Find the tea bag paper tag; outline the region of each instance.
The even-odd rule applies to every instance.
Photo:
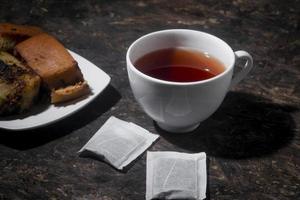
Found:
[[[121,170],[129,164],[145,151],[154,141],[158,139],[158,135],[153,134],[141,127],[133,123],[124,121],[112,116],[105,123],[96,133],[79,151],[81,156],[90,155],[95,156],[99,159],[103,160],[118,169]]]
[[[146,187],[146,200],[155,199],[190,199],[201,200],[206,198],[206,186],[207,182],[206,165],[206,153],[199,153],[193,154],[174,152],[151,152],[147,151],[147,164]]]

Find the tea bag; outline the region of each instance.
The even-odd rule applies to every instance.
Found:
[[[87,143],[82,148],[79,152],[81,156],[86,157],[94,157],[98,159],[103,160],[118,169],[121,170],[130,163],[134,160],[141,154],[157,139],[158,139],[158,135],[153,134],[149,132],[143,128],[133,123],[124,121],[112,116],[105,123]]]
[[[146,200],[155,199],[182,199],[201,200],[206,198],[206,184],[207,180],[206,169],[206,153],[199,153],[193,154],[173,152],[151,152],[147,151],[147,166],[146,189]]]

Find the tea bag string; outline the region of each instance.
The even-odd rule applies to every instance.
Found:
[[[165,188],[165,184],[166,185],[169,178],[174,169],[177,162],[177,160],[175,160],[166,178],[163,184],[163,188]]]

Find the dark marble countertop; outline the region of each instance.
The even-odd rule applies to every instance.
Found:
[[[102,125],[112,115],[124,120],[133,122],[142,126],[150,131],[161,135],[160,139],[150,150],[173,150],[183,152],[206,152],[208,156],[208,178],[207,199],[264,199],[269,200],[300,199],[300,75],[299,1],[264,0],[260,1],[240,0],[221,1],[213,0],[202,1],[190,0],[183,1],[177,0],[122,1],[88,0],[79,1],[63,0],[7,1],[1,0],[0,13],[0,21],[24,24],[38,25],[61,40],[66,46],[102,68],[112,78],[111,83],[95,101],[79,112],[61,121],[49,126],[28,131],[16,132],[0,130],[0,199],[59,199],[142,200],[145,195],[146,158],[145,154],[125,173],[119,172],[102,162],[78,157],[77,152]],[[128,46],[137,38],[147,33],[168,28],[183,28],[199,30],[211,33],[223,39],[236,50],[242,49],[252,53],[254,60],[255,70],[242,82],[230,91],[218,111],[206,121],[193,133],[172,135],[159,130],[152,121],[142,110],[134,99],[130,89],[126,69],[125,56]]]

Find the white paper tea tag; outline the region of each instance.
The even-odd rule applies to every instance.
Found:
[[[159,136],[151,133],[145,129],[133,123],[124,121],[112,116],[105,123],[87,143],[83,146],[79,152],[81,156],[87,156],[96,157],[99,159],[103,160],[118,169],[121,170],[129,164],[134,160],[148,148]]]
[[[155,199],[188,199],[201,200],[206,198],[206,186],[207,182],[206,167],[206,153],[199,153],[193,154],[173,152],[151,152],[147,151],[147,165],[146,188],[146,200]]]

